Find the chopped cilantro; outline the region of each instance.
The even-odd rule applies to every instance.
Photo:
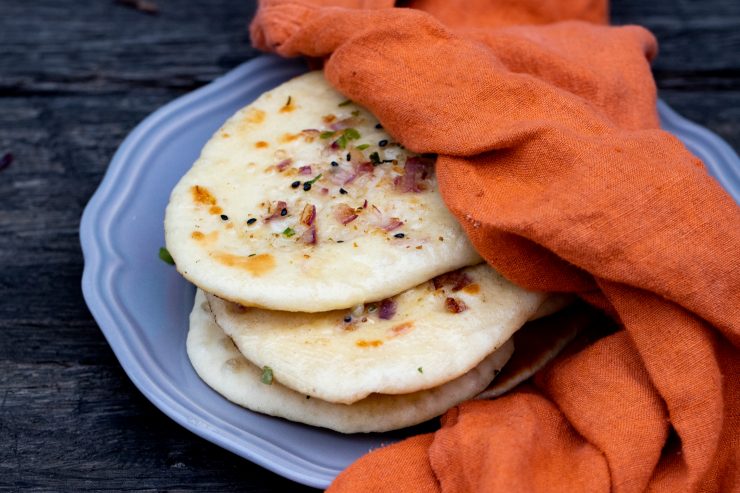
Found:
[[[174,259],[172,257],[168,250],[164,247],[160,247],[159,252],[159,258],[166,263],[170,265],[175,265]]]
[[[356,129],[352,128],[348,128],[343,131],[342,135],[335,141],[340,148],[345,149],[349,141],[358,139],[362,136]]]
[[[264,384],[268,385],[272,385],[273,379],[273,373],[272,369],[268,366],[264,366],[262,370],[261,381]]]
[[[350,100],[345,100],[338,104],[339,108],[340,107],[346,106],[352,103],[352,101]]]
[[[321,178],[323,174],[320,173],[320,174],[316,176],[316,177],[309,181],[307,181],[304,183],[304,187],[307,183],[309,186],[309,187]]]
[[[369,146],[369,144],[363,144],[355,147],[359,150],[364,150],[368,148]]]
[[[350,140],[360,139],[361,135],[356,129],[352,128],[347,128],[346,130],[345,128],[343,135],[347,137]]]
[[[288,227],[281,233],[285,236],[289,238],[295,235],[296,234],[295,230],[289,227]]]
[[[358,110],[354,110],[356,111],[352,111],[351,114],[352,116],[357,117],[360,115],[360,111]]]
[[[416,370],[420,373],[423,373],[423,369],[424,368],[420,367]]]
[[[335,133],[335,131],[323,131],[325,132],[321,132],[319,136],[322,139],[327,139],[332,137]]]

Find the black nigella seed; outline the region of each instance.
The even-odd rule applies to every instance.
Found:
[[[337,240],[337,243],[344,243],[344,240]]]
[[[403,233],[398,233],[393,236],[396,238],[404,238],[405,236],[405,234]]]
[[[346,194],[348,193],[345,189],[341,188],[339,190],[340,195],[341,194]]]
[[[384,147],[388,144],[388,140],[384,139],[378,142],[378,144],[380,147]]]
[[[344,322],[348,323],[351,322],[352,319],[350,315],[344,317]]]
[[[223,214],[221,214],[220,217],[222,220],[227,221],[229,219],[227,215]]]
[[[307,182],[306,181],[303,185],[303,189],[304,191],[308,191],[311,190],[311,183]]]
[[[347,161],[350,161],[351,159],[351,154],[349,153],[347,153],[346,158]]]
[[[381,129],[383,128],[381,124],[379,123],[378,122],[375,126],[376,129]]]
[[[331,164],[331,166],[335,167],[339,166],[339,163],[335,161],[332,161]]]
[[[301,182],[299,181],[295,181],[291,183],[291,187],[294,188],[298,188],[300,186]]]
[[[287,212],[287,208],[283,208],[282,210],[281,208],[280,215],[282,216],[286,216],[288,211]]]
[[[254,224],[257,220],[256,218],[251,218],[247,220],[247,224],[250,225]]]

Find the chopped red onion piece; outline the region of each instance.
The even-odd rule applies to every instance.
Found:
[[[275,165],[278,171],[282,172],[284,170],[293,163],[291,158],[288,158],[281,161]]]
[[[397,306],[396,302],[392,299],[388,298],[381,301],[379,308],[379,318],[385,320],[391,320],[396,313]]]
[[[317,240],[316,229],[316,225],[311,225],[301,236],[301,241],[307,244],[312,244],[310,245],[316,244]]]
[[[391,218],[390,218],[388,222],[382,226],[382,229],[387,232],[393,231],[394,230],[400,227],[404,224],[399,218],[393,217]]]
[[[345,225],[355,220],[358,216],[355,212],[355,210],[346,204],[342,203],[335,206],[334,211],[335,218],[341,223]]]
[[[433,163],[430,161],[417,156],[408,157],[404,166],[404,174],[394,179],[394,185],[397,190],[403,192],[410,192],[417,193],[426,190],[426,184],[423,182],[429,177],[431,167]]]
[[[268,222],[274,218],[281,217],[281,213],[283,209],[287,209],[287,203],[284,201],[278,201],[270,206],[269,211],[270,215],[264,218],[264,222]]]
[[[471,284],[473,281],[468,274],[460,270],[456,270],[436,277],[433,280],[435,289],[439,289],[447,285],[452,286],[452,291],[455,292],[460,290]]]
[[[445,307],[448,312],[453,313],[459,313],[466,310],[468,308],[466,304],[461,300],[456,299],[448,296],[445,300]]]
[[[298,173],[301,175],[311,175],[312,173],[312,169],[310,165],[305,165],[307,166],[301,166],[299,169]]]
[[[315,205],[307,204],[304,208],[302,212],[301,219],[301,223],[306,224],[304,225],[310,226],[313,224],[316,217],[316,209]]]

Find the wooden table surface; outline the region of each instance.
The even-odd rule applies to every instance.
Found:
[[[86,307],[79,288],[83,264],[78,235],[80,214],[98,185],[117,146],[134,126],[158,107],[206,83],[258,53],[250,46],[246,27],[253,14],[256,2],[241,0],[157,0],[158,16],[138,11],[111,0],[0,0],[0,168],[13,156],[12,162],[0,172],[0,490],[76,491],[85,490],[116,490],[309,491],[203,440],[177,425],[147,401],[126,377]],[[672,0],[668,1],[612,0],[613,23],[638,23],[649,27],[662,43],[654,69],[662,97],[679,113],[717,132],[737,150],[740,146],[740,3],[736,0]]]

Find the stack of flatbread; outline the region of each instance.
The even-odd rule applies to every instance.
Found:
[[[433,157],[414,154],[393,139],[370,113],[344,98],[329,86],[319,71],[298,77],[266,93],[230,118],[205,146],[199,159],[173,190],[165,219],[166,243],[179,271],[199,288],[191,315],[187,349],[192,365],[205,382],[228,399],[252,410],[347,433],[383,431],[409,426],[436,417],[463,400],[503,392],[489,386],[516,350],[512,337],[528,320],[558,311],[568,300],[518,288],[483,262],[441,200],[435,178]],[[516,370],[514,384],[535,370]],[[562,346],[563,336],[549,347]]]

